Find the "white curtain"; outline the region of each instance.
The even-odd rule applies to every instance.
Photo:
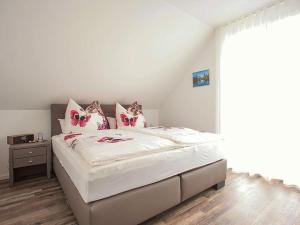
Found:
[[[292,184],[300,186],[300,26],[299,1],[280,2],[269,8],[220,29],[219,34],[219,103],[220,121],[219,128],[226,141],[226,154],[229,164],[234,170],[260,174],[266,177],[284,180],[285,184]]]

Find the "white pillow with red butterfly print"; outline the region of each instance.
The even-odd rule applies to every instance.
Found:
[[[145,127],[145,118],[142,113],[138,114],[134,114],[125,109],[125,108],[118,103],[116,105],[116,114],[117,126],[118,128],[123,127],[141,128]]]
[[[71,98],[68,103],[67,109],[65,115],[65,131],[66,133],[73,132],[86,132],[100,130],[104,129],[108,129],[108,126],[106,118],[102,114],[101,116],[102,111],[98,102],[94,102],[88,106],[86,110],[85,110],[73,100]],[[95,110],[96,107],[99,107],[99,109]]]

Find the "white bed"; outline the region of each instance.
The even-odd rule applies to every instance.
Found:
[[[178,149],[170,151],[161,152],[145,156],[113,163],[105,166],[91,166],[85,161],[62,140],[57,136],[53,136],[52,139],[53,150],[59,161],[66,171],[83,199],[87,203],[102,199],[130,190],[160,181],[189,170],[215,162],[224,158],[218,142],[207,143]]]

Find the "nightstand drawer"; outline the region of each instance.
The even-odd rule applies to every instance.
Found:
[[[46,163],[46,155],[47,154],[33,157],[22,158],[14,159],[14,168],[24,167],[33,165],[37,165]]]
[[[42,155],[46,155],[46,147],[39,147],[35,148],[29,148],[14,150],[13,153],[13,157],[14,159],[30,157]]]

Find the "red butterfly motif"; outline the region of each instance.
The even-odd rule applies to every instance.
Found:
[[[82,115],[80,116],[78,112],[75,110],[71,110],[70,113],[71,120],[71,124],[74,126],[77,126],[79,124],[80,127],[85,127],[87,122],[90,120],[91,116],[92,115]]]
[[[115,143],[124,141],[133,140],[133,138],[119,138],[107,137],[103,137],[101,138],[96,142],[105,143],[103,142],[111,143]]]
[[[98,130],[101,130],[108,129],[108,124],[106,120],[102,120],[104,121],[102,123],[98,122],[97,123]]]
[[[71,139],[77,136],[82,135],[81,133],[70,133],[72,134],[68,134],[64,136],[64,140],[67,141],[65,140]]]
[[[121,115],[120,113],[120,117],[122,122],[124,126],[129,126],[129,125],[133,127],[135,127],[137,119],[138,119],[138,117],[134,117],[128,118],[126,114],[122,113]]]

